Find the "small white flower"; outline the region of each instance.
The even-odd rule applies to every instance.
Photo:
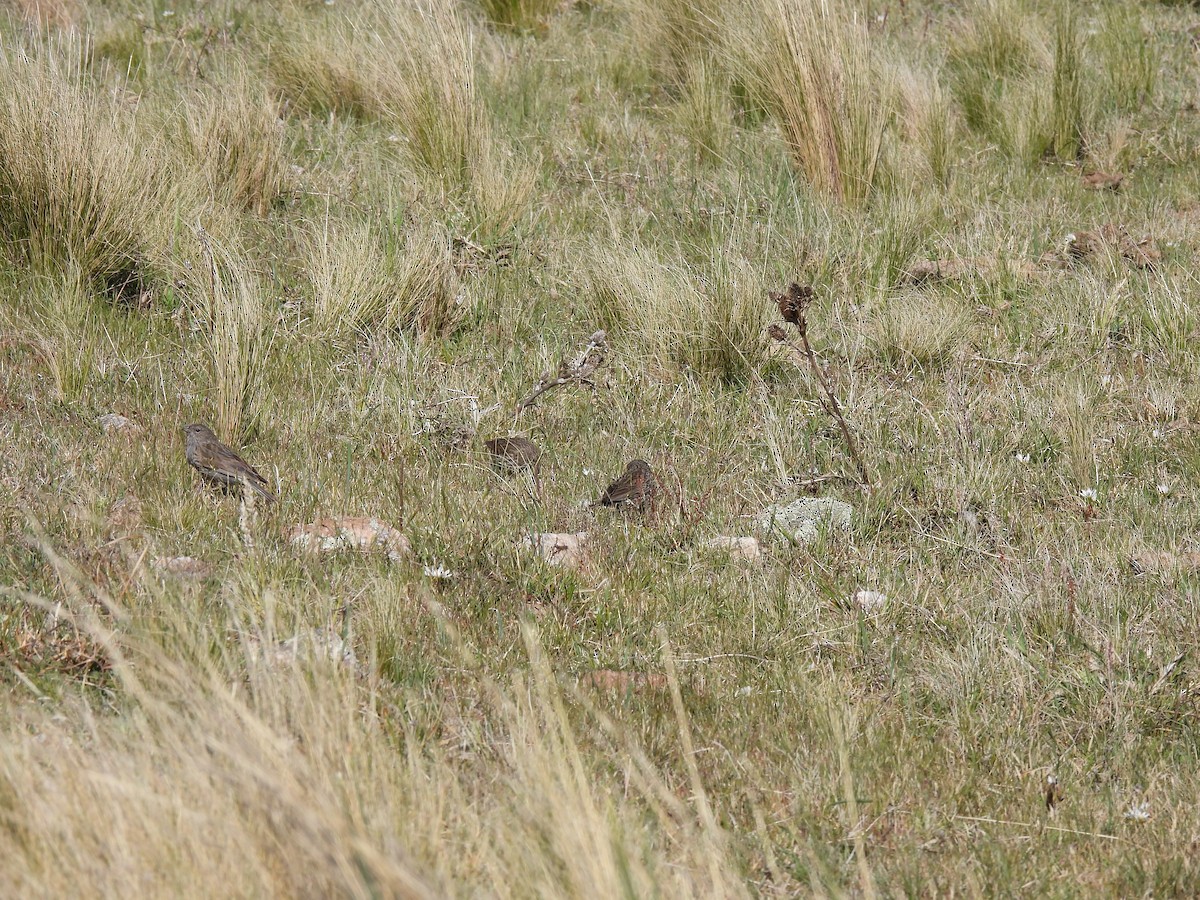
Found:
[[[161,14],[163,18],[169,18],[174,16],[175,12],[172,10],[163,10]]]
[[[584,468],[581,473],[585,476],[593,476],[595,473],[595,471],[588,468]]]
[[[1093,502],[1097,500],[1098,496],[1097,491],[1093,488],[1086,488],[1080,491],[1080,497],[1086,501]]]
[[[1150,811],[1148,802],[1143,802],[1132,804],[1124,814],[1124,818],[1131,821],[1144,822],[1150,818]]]
[[[440,565],[428,566],[423,566],[423,571],[426,576],[431,578],[440,580],[451,579],[455,577],[454,573],[446,567]]]
[[[1030,462],[1031,458],[1030,454],[1019,452],[1015,454],[1015,458],[1017,462],[1023,464],[1027,464]]]
[[[1159,483],[1157,486],[1157,492],[1162,496],[1168,496],[1171,492],[1171,488],[1169,484],[1165,483]]]
[[[739,687],[735,693],[735,697],[740,698],[750,696],[753,691],[750,685]]]
[[[1162,431],[1156,428],[1152,430],[1152,437],[1155,439],[1160,439],[1162,436]]]
[[[1108,387],[1111,383],[1112,379],[1111,375],[1106,374],[1101,377],[1100,381],[1103,387]]]

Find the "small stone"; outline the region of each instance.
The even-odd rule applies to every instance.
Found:
[[[626,693],[642,689],[663,690],[668,687],[668,679],[662,674],[601,669],[585,673],[579,679],[579,685],[608,691]]]
[[[128,436],[140,435],[144,430],[141,426],[124,416],[116,413],[109,413],[98,417],[98,422],[106,434],[122,433]]]
[[[720,552],[727,552],[730,556],[748,561],[758,561],[762,555],[761,545],[757,538],[750,536],[733,536],[719,535],[707,540],[704,545],[707,549]]]
[[[829,531],[849,531],[853,510],[850,504],[831,498],[802,498],[786,504],[770,506],[757,516],[757,525],[767,532],[775,532],[790,538],[800,544],[810,543],[817,539],[822,529]]]
[[[152,562],[152,567],[161,574],[183,579],[191,579],[198,580],[208,577],[213,571],[212,566],[204,560],[188,556],[179,556],[177,557],[155,557]]]
[[[396,561],[411,555],[411,546],[408,540],[401,532],[373,517],[334,516],[320,519],[312,523],[295,525],[284,530],[284,537],[293,545],[301,549],[319,553],[328,553],[350,550],[365,552],[382,549],[392,561]]]
[[[105,517],[105,522],[110,532],[128,535],[132,534],[141,528],[142,520],[142,504],[136,496],[128,494],[112,504]]]
[[[1085,188],[1091,190],[1106,190],[1115,192],[1120,190],[1125,176],[1120,173],[1109,173],[1101,171],[1094,171],[1084,175],[1082,181]]]
[[[540,555],[546,563],[553,566],[577,569],[587,561],[586,547],[587,531],[577,533],[542,533],[525,537],[521,542],[521,546],[531,549]]]
[[[882,610],[888,602],[888,597],[881,592],[860,588],[851,595],[851,602],[865,614],[872,615]]]
[[[251,658],[270,667],[291,665],[301,662],[322,662],[339,664],[353,670],[359,666],[352,646],[330,626],[300,633],[286,640],[273,643],[265,643],[256,637],[249,638],[249,654]]]

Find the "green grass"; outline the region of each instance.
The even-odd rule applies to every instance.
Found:
[[[1200,883],[1189,849],[1199,831],[1195,571],[1133,572],[1132,553],[1197,550],[1197,224],[1196,9],[1186,4],[976,2],[879,5],[661,0],[568,4],[444,0],[388,11],[367,3],[140,6],[117,1],[0,10],[0,881],[20,894],[387,896],[1195,895]],[[801,547],[770,539],[757,563],[704,548],[711,536],[752,534],[757,512],[813,492],[854,504],[853,528]],[[183,425],[207,421],[267,477],[280,502],[243,517],[236,499],[205,490],[183,458]],[[767,295],[795,280],[814,286],[808,332],[873,480],[866,493],[812,370],[765,331],[778,317]],[[335,515],[373,516],[404,531],[413,556],[301,554],[281,529]],[[586,505],[636,456],[651,461],[666,495],[650,518]],[[516,403],[599,327],[608,330],[607,358],[591,385],[564,385],[518,415]],[[310,658],[269,667],[261,647],[336,632],[347,603],[356,672]],[[493,474],[479,440],[526,433],[547,451],[537,486]],[[1115,245],[1068,260],[1066,236],[1113,224],[1162,252],[1154,268],[1136,268]],[[526,534],[586,531],[588,560],[577,572],[550,569],[520,546]],[[199,581],[164,577],[155,561],[186,554],[210,566]],[[1080,175],[1095,168],[1128,175],[1120,193],[1086,191]],[[913,285],[910,269],[931,259],[963,264],[952,276]],[[136,433],[103,432],[98,417],[115,411],[141,427]],[[1049,773],[1065,793],[1054,812],[1043,802]],[[851,599],[860,587],[888,596],[868,610]]]

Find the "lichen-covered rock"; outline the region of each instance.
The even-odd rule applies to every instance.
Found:
[[[850,504],[831,498],[802,498],[789,503],[770,506],[761,512],[756,520],[759,527],[768,534],[774,533],[788,537],[798,543],[809,543],[817,539],[823,529],[830,531],[849,531],[854,508]]]

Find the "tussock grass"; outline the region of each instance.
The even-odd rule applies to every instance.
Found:
[[[314,294],[314,323],[320,332],[331,336],[344,333],[412,330],[425,337],[436,338],[451,332],[464,313],[463,288],[456,274],[447,233],[436,226],[413,227],[401,236],[380,226],[366,223],[354,226],[327,223],[322,230],[314,232],[310,242],[312,265],[309,275]]]
[[[549,19],[564,6],[561,0],[475,0],[488,21],[498,28],[519,31],[530,31],[545,28]]]
[[[196,323],[203,335],[208,366],[208,391],[214,431],[227,441],[240,438],[254,428],[269,405],[265,395],[265,376],[275,319],[267,306],[261,283],[243,259],[239,259],[230,248],[216,241],[199,226],[195,236],[201,247],[202,267],[197,267],[189,284]]]
[[[903,167],[901,177],[912,178],[931,177],[944,185],[950,177],[954,166],[960,113],[952,102],[948,91],[942,86],[940,73],[903,65],[894,67],[900,109],[898,119],[905,138],[901,148],[914,148],[919,158],[919,165]]]
[[[1109,4],[1104,10],[1099,31],[1088,42],[1100,55],[1099,76],[1106,84],[1105,93],[1120,111],[1130,111],[1153,98],[1159,77],[1159,64],[1153,49],[1152,38],[1141,10],[1136,4]]]
[[[948,62],[957,96],[968,124],[979,131],[1000,130],[999,110],[1005,89],[1011,80],[1027,74],[1035,64],[1040,51],[1037,32],[1030,27],[1030,22],[1017,0],[978,0],[956,21],[948,54]]]
[[[1200,873],[1185,850],[1200,831],[1196,677],[1186,637],[1200,631],[1193,540],[1200,451],[1195,264],[1200,120],[1188,113],[1198,75],[1188,7],[1160,4],[1049,7],[1028,2],[861,4],[626,0],[561,8],[533,30],[489,24],[476,1],[386,5],[340,2],[238,6],[86,6],[75,38],[42,36],[13,16],[0,16],[0,824],[0,885],[32,895],[720,896],[1026,894],[1200,896]],[[180,427],[208,421],[278,488],[278,504],[248,517],[186,465]],[[407,536],[412,555],[392,562],[378,552],[299,553],[283,536],[291,525],[342,516],[374,516]],[[797,544],[759,531],[763,508],[811,497],[851,503],[851,525]],[[806,333],[823,377],[763,331],[780,316],[766,291],[811,284]],[[650,460],[663,492],[646,516],[593,505],[632,458]],[[545,451],[537,483],[495,472],[480,438],[522,433]],[[609,333],[593,378],[515,405],[600,327]],[[310,655],[266,665],[279,640],[311,649],[348,605],[355,670]],[[577,570],[549,566],[521,541],[547,533],[587,534]],[[864,493],[822,382],[828,382],[872,482]],[[705,546],[710,537],[761,537],[753,562]],[[1127,175],[1119,191],[1090,191],[1081,176],[1095,166]],[[1066,257],[1067,235],[1088,231],[1105,238],[1085,259]],[[1162,253],[1122,255],[1144,236]],[[662,15],[683,23],[668,47]],[[1047,775],[1063,797],[1047,809]]]
[[[279,122],[280,106],[264,86],[254,82],[245,72],[230,77],[230,83],[185,104],[186,140],[190,153],[207,178],[212,192],[225,203],[264,216],[284,190],[286,165],[283,150],[283,132]]]
[[[311,24],[272,50],[268,66],[277,88],[297,106],[315,112],[328,112],[381,120],[399,129],[410,158],[427,171],[455,186],[467,180],[486,127],[477,98],[470,26],[448,0],[435,0],[427,4],[395,4],[355,17],[337,18],[324,26]]]
[[[965,348],[971,325],[970,317],[960,304],[953,301],[912,294],[889,299],[872,315],[865,328],[866,341],[880,365],[890,369],[920,368],[935,369],[946,366]]]
[[[1073,159],[1081,156],[1085,146],[1084,123],[1084,81],[1086,77],[1082,65],[1083,49],[1074,14],[1069,4],[1061,4],[1054,25],[1054,49],[1051,138],[1053,151],[1061,159]]]
[[[764,331],[769,319],[767,306],[762,302],[763,283],[750,266],[724,247],[714,252],[702,267],[664,261],[647,251],[625,251],[605,244],[592,248],[584,262],[582,287],[595,319],[620,339],[631,343],[637,354],[660,364],[729,381],[744,381],[764,357]]]
[[[626,0],[623,11],[627,17],[637,58],[650,59],[652,68],[664,82],[677,90],[687,85],[692,79],[694,66],[718,53],[723,44],[728,6],[712,0]]]
[[[894,98],[863,20],[851,8],[819,0],[789,3],[778,0],[755,0],[746,4],[729,23],[728,47],[736,70],[751,97],[772,114],[798,166],[813,187],[840,200],[859,201],[872,194],[882,175],[884,139],[893,115]]]
[[[681,130],[698,150],[699,159],[704,162],[723,159],[728,150],[733,130],[734,115],[731,82],[724,68],[712,57],[697,56],[690,64],[675,112]]]
[[[0,58],[0,220],[7,237],[31,264],[47,270],[70,263],[101,282],[144,257],[162,269],[171,268],[165,251],[173,236],[176,217],[196,208],[198,198],[190,181],[171,165],[171,154],[151,136],[139,130],[137,119],[117,95],[84,86],[81,66],[86,54],[86,39],[73,38],[45,44],[33,52],[9,46]]]
[[[67,265],[58,271],[28,278],[21,287],[29,299],[26,320],[14,326],[11,333],[28,343],[45,363],[53,383],[56,397],[64,401],[78,400],[90,378],[94,377],[102,331],[95,300],[86,277],[79,269]]]

